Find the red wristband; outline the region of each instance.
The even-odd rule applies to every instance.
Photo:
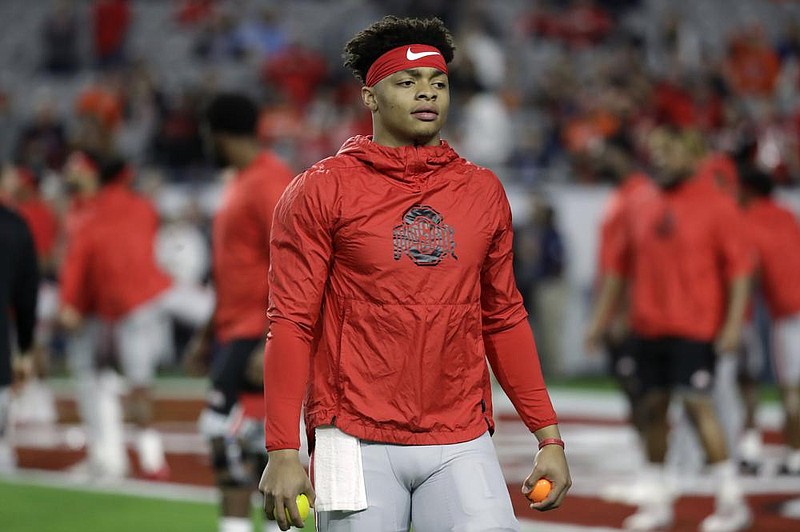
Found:
[[[563,440],[559,438],[546,438],[538,442],[538,449],[542,449],[544,447],[548,445],[557,445],[565,449],[565,444]]]

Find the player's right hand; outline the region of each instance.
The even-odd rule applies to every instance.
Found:
[[[299,451],[295,449],[282,449],[269,452],[269,459],[259,484],[259,489],[264,495],[264,510],[266,518],[277,522],[281,530],[288,530],[292,525],[300,528],[304,527],[304,523],[300,516],[296,503],[296,497],[303,492],[307,496],[311,507],[315,507],[315,494],[309,478],[299,459]],[[286,509],[290,512],[291,520],[286,519]]]
[[[189,343],[183,354],[183,368],[187,375],[194,377],[202,377],[208,375],[210,369],[211,347],[210,343],[206,338],[201,335],[197,335]]]
[[[594,326],[590,326],[586,331],[584,335],[584,348],[586,353],[590,355],[595,355],[599,350],[602,344],[603,331],[598,327]]]
[[[12,356],[12,370],[14,386],[20,386],[35,376],[35,369],[34,356],[32,352],[25,352],[27,353],[16,354]]]
[[[264,343],[260,343],[251,353],[247,365],[245,373],[247,382],[253,385],[261,387],[264,382]]]

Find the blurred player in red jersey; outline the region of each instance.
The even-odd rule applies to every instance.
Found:
[[[0,473],[9,473],[15,468],[16,462],[13,451],[7,439],[11,394],[10,385],[15,381],[22,382],[33,374],[33,364],[31,350],[33,345],[38,286],[38,271],[34,241],[30,231],[21,217],[0,203],[0,288]]]
[[[756,305],[761,304],[760,291],[754,291],[742,332],[742,341],[737,351],[738,357],[724,357],[718,362],[715,395],[718,411],[729,442],[729,449],[737,455],[740,471],[745,474],[757,474],[760,468],[760,462],[763,446],[757,424],[756,415],[759,399],[759,382],[766,363],[763,343],[760,338],[756,321]],[[741,205],[741,193],[739,169],[733,159],[722,153],[711,153],[700,162],[700,173],[715,192],[720,192],[735,199]],[[740,235],[752,249],[753,253],[758,253],[750,231],[745,231]],[[742,400],[743,412],[729,406]],[[745,216],[740,207],[741,216]]]
[[[748,527],[751,517],[736,476],[736,469],[728,454],[727,442],[712,399],[716,358],[732,352],[739,345],[753,263],[749,248],[739,236],[742,232],[741,219],[732,198],[710,192],[705,180],[697,175],[698,152],[697,139],[689,132],[663,128],[655,131],[649,139],[655,178],[661,192],[641,202],[628,213],[624,240],[614,250],[609,273],[631,284],[631,323],[634,336],[634,349],[646,418],[645,439],[648,464],[646,473],[655,488],[650,497],[623,525],[628,529],[649,530],[670,526],[673,520],[672,497],[664,481],[664,464],[667,452],[668,430],[668,408],[673,394],[680,399],[697,431],[717,483],[715,512],[704,520],[700,527],[704,532],[738,530]],[[619,289],[610,299],[615,302],[621,293]]]
[[[447,64],[455,53],[451,36],[440,20],[386,17],[358,33],[345,47],[345,63],[362,83],[362,102],[372,112],[373,136],[353,136],[334,156],[319,162],[294,180],[277,206],[271,241],[270,335],[265,350],[266,445],[270,456],[260,484],[267,516],[273,512],[282,530],[302,525],[294,499],[304,492],[315,506],[318,531],[407,530],[410,524],[419,531],[468,530],[519,531],[519,527],[490,435],[493,429],[489,364],[523,420],[539,441],[532,471],[521,488],[527,494],[537,480],[546,476],[554,484],[549,496],[530,507],[545,511],[560,506],[571,483],[557,420],[545,386],[530,326],[513,274],[511,211],[501,183],[492,172],[460,158],[439,135],[448,114],[450,98]],[[313,486],[300,461],[298,425],[303,406],[312,459]]]
[[[0,184],[0,201],[5,202],[18,212],[26,221],[33,235],[42,272],[48,272],[52,265],[53,253],[58,232],[58,221],[53,209],[39,196],[36,178],[31,170],[20,166],[6,165],[1,169]]]
[[[610,296],[620,290],[615,284],[621,282],[621,278],[610,273],[613,259],[613,250],[625,237],[627,213],[649,195],[655,193],[654,186],[648,176],[633,166],[634,148],[630,139],[620,136],[609,140],[596,155],[596,164],[599,173],[615,185],[615,189],[606,203],[600,226],[596,285],[599,290],[585,338],[587,351],[592,352],[602,344],[607,352],[610,372],[616,379],[628,402],[632,424],[640,435],[644,432],[639,399],[641,392],[636,376],[635,362],[631,350],[628,293],[618,304],[618,308],[608,308],[612,303]]]
[[[718,359],[714,396],[718,411],[729,445],[729,450],[738,456],[740,472],[747,474],[758,473],[762,445],[756,422],[756,411],[758,403],[758,382],[762,375],[765,363],[765,355],[755,321],[755,298],[749,306],[746,319],[742,329],[742,340],[733,356],[725,356]],[[734,160],[723,152],[711,152],[703,157],[698,164],[697,177],[707,185],[711,193],[719,193],[740,203],[740,180],[739,171]],[[745,231],[738,235],[751,249],[753,253],[757,252],[749,231]],[[737,404],[741,398],[743,412],[730,406]],[[745,215],[740,208],[740,217]]]
[[[152,399],[150,390],[157,366],[171,353],[172,345],[169,315],[173,314],[193,324],[206,320],[212,303],[184,287],[175,285],[157,265],[154,253],[154,241],[159,223],[158,215],[150,202],[130,188],[130,171],[120,159],[76,151],[68,160],[65,171],[68,187],[82,204],[79,216],[74,216],[68,237],[66,254],[60,269],[60,324],[72,334],[67,350],[71,369],[79,381],[78,392],[84,418],[90,432],[89,466],[97,465],[99,474],[123,475],[128,469],[119,408],[115,403],[121,390],[112,372],[96,373],[96,357],[101,335],[106,332],[130,389],[128,404],[131,418],[139,429],[136,442],[140,467],[147,478],[165,479],[169,474],[160,435],[152,427]],[[98,389],[105,399],[101,400],[91,394]],[[91,442],[92,435],[101,435],[97,441]]]
[[[212,320],[197,337],[186,356],[187,368],[193,373],[201,372],[209,356],[213,337],[222,345],[211,366],[212,389],[199,423],[201,432],[210,438],[212,460],[221,494],[220,532],[246,532],[251,530],[251,498],[266,460],[263,438],[263,347],[267,329],[268,273],[270,266],[269,238],[274,208],[293,175],[289,168],[273,154],[260,146],[256,138],[258,108],[248,97],[236,94],[221,94],[214,98],[207,111],[204,126],[217,162],[237,170],[226,186],[221,205],[214,217],[212,239],[212,268],[217,301]],[[255,402],[246,397],[254,394],[260,399]],[[275,523],[265,525],[273,531]]]
[[[650,195],[657,193],[656,187],[645,173],[635,167],[634,158],[635,147],[629,138],[620,135],[609,140],[593,153],[594,164],[600,177],[608,180],[615,185],[615,189],[607,201],[600,224],[595,285],[597,292],[591,316],[585,334],[584,343],[587,353],[593,353],[602,345],[608,358],[608,370],[617,382],[628,403],[630,421],[643,446],[646,422],[642,399],[642,388],[639,381],[630,328],[630,295],[626,289],[618,301],[614,301],[618,292],[622,292],[623,278],[611,272],[614,251],[626,237],[626,221],[630,211]],[[630,481],[617,485],[609,486],[602,495],[607,500],[636,504],[648,496],[648,483],[643,481],[633,488]]]
[[[795,214],[772,198],[774,183],[768,175],[754,168],[748,168],[741,176],[741,201],[744,208],[747,232],[756,249],[758,257],[758,285],[771,319],[771,355],[785,415],[784,426],[784,435],[787,451],[783,457],[779,472],[783,474],[800,475],[800,224]]]

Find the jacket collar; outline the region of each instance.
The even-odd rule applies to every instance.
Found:
[[[438,146],[412,146],[388,147],[373,142],[371,136],[354,136],[346,141],[337,155],[348,155],[354,157],[366,165],[372,167],[379,173],[399,186],[417,191],[425,189],[429,178],[441,169],[460,157],[443,139]]]

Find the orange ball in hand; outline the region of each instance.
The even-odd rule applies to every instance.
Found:
[[[528,493],[527,497],[533,502],[535,503],[543,501],[547,497],[550,492],[552,487],[552,483],[547,479],[541,477],[535,484],[532,490]]]

